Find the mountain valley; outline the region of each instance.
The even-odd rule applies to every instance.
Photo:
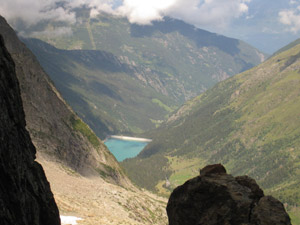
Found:
[[[76,24],[44,20],[35,29],[29,29],[18,38],[4,18],[0,17],[0,33],[4,38],[5,44],[15,63],[25,113],[26,127],[37,150],[37,160],[43,167],[61,215],[81,217],[79,224],[167,224],[166,199],[175,188],[191,178],[199,175],[199,169],[209,164],[222,163],[233,176],[247,175],[255,179],[265,192],[278,198],[289,212],[294,225],[300,224],[300,168],[300,88],[300,38],[279,50],[265,61],[267,55],[241,41],[199,29],[182,21],[166,17],[149,25],[130,24],[127,19],[103,13],[91,19],[89,9],[84,8],[76,10]],[[114,134],[146,137],[153,139],[137,157],[118,162],[101,140]],[[56,30],[62,26],[67,27],[72,31],[64,35],[55,35]]]
[[[182,21],[165,17],[164,21],[154,22],[152,26],[142,26],[129,23],[127,19],[117,17],[106,14],[102,14],[91,20],[85,15],[89,13],[83,11],[77,14],[77,23],[72,25],[67,24],[72,30],[72,34],[64,36],[51,36],[38,32],[31,31],[35,37],[49,44],[44,43],[36,39],[22,39],[33,52],[66,100],[80,117],[102,138],[109,134],[121,133],[126,134],[138,134],[158,126],[176,109],[187,100],[198,95],[216,83],[244,70],[248,69],[262,62],[266,56],[258,50],[239,40],[226,37],[199,29]],[[52,22],[42,25],[47,29],[54,32],[58,25]]]

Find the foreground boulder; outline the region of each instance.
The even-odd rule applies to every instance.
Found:
[[[200,176],[194,178],[188,181],[183,185],[176,188],[171,195],[167,207],[167,211],[170,225],[259,225],[290,225],[290,219],[284,208],[283,204],[276,199],[270,196],[264,196],[263,192],[257,184],[254,179],[247,176],[234,177],[227,174],[225,168],[220,164],[206,166],[200,172]]]
[[[25,128],[25,117],[22,104],[19,87],[15,71],[15,66],[13,61],[6,49],[4,45],[3,39],[0,35],[0,225],[60,225],[59,213],[48,183],[41,165],[35,162],[35,148],[32,143],[29,134]]]

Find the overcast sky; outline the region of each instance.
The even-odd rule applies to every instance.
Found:
[[[300,38],[300,0],[198,0],[66,0],[63,8],[58,5],[59,0],[2,0],[0,6],[0,14],[4,16],[12,25],[15,21],[16,17],[20,17],[26,22],[25,26],[31,26],[44,19],[49,19],[59,21],[66,21],[72,23],[76,21],[75,15],[72,9],[85,5],[92,8],[90,16],[94,17],[103,11],[114,14],[126,17],[131,23],[144,24],[150,24],[155,20],[162,20],[164,16],[169,16],[174,18],[181,19],[200,28],[228,36],[241,39],[253,45],[264,52],[271,53],[295,39]]]

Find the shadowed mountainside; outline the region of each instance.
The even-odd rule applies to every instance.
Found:
[[[124,175],[115,159],[102,142],[94,133],[72,110],[64,101],[48,77],[39,64],[35,57],[18,38],[12,28],[6,22],[1,16],[0,21],[0,34],[2,34],[8,50],[15,62],[17,76],[20,83],[21,94],[27,123],[27,128],[34,144],[41,155],[51,160],[62,162],[76,171],[86,176],[99,175],[112,182],[126,185],[128,181]]]
[[[43,67],[51,77],[66,100],[85,122],[87,122],[99,137],[104,138],[108,135],[118,133],[128,133],[129,131],[138,133],[164,120],[166,115],[175,109],[176,103],[170,97],[162,95],[152,88],[141,83],[135,79],[135,75],[140,73],[138,69],[123,62],[117,57],[110,53],[96,50],[60,50],[46,43],[36,39],[22,39],[27,46],[31,49],[36,56]],[[170,106],[163,104],[167,102]]]

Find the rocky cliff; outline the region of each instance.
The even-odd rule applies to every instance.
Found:
[[[16,72],[20,85],[21,92],[27,124],[27,128],[34,144],[40,154],[50,160],[59,161],[85,176],[100,175],[107,180],[116,183],[125,185],[128,181],[124,175],[115,159],[102,142],[84,122],[80,119],[64,101],[48,77],[39,64],[35,57],[18,38],[13,29],[7,23],[3,17],[0,17],[0,34],[2,34],[8,50],[14,59],[16,66]]]
[[[29,133],[25,128],[25,117],[22,105],[19,86],[16,75],[14,62],[5,47],[2,36],[0,36],[0,130],[0,225],[56,225],[60,224],[59,213],[48,183],[41,165],[34,161],[36,151],[30,139]]]
[[[188,181],[183,185],[176,188],[171,195],[167,207],[167,211],[170,225],[216,225],[220,224],[225,225],[281,225],[290,225],[290,219],[284,208],[283,204],[276,199],[270,196],[264,196],[263,192],[257,184],[254,179],[247,176],[234,177],[227,174],[225,168],[219,164],[207,166],[200,171],[200,176],[194,178]]]

